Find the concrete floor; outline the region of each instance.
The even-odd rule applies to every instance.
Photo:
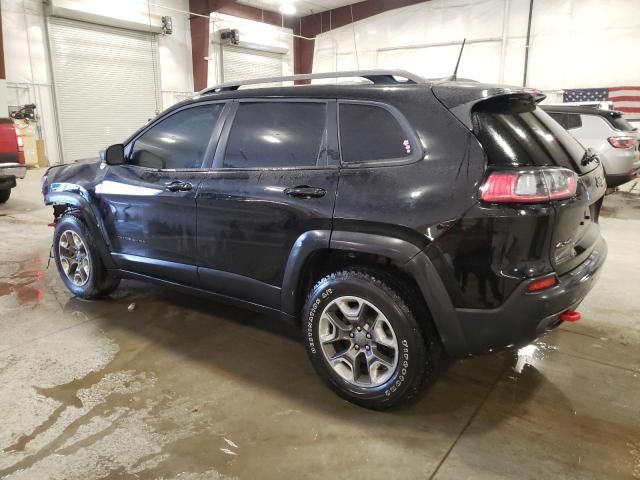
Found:
[[[257,315],[135,282],[124,282],[111,299],[84,303],[71,297],[47,262],[51,234],[49,209],[42,206],[39,191],[40,171],[31,171],[0,210],[0,479],[172,478],[177,479],[275,478],[528,479],[621,479],[640,478],[640,296],[638,286],[640,239],[640,194],[617,193],[607,198],[601,224],[611,252],[598,285],[582,306],[583,321],[562,328],[524,349],[457,362],[428,390],[420,402],[410,408],[384,413],[367,411],[340,400],[320,383],[309,365],[297,332]]]

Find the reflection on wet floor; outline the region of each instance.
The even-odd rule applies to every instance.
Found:
[[[15,296],[17,302],[21,304],[30,303],[37,303],[42,301],[44,293],[42,287],[42,282],[44,278],[44,265],[39,257],[35,257],[25,262],[4,262],[0,268],[0,297],[11,295]],[[28,270],[25,264],[38,269]],[[7,272],[13,270],[13,274]]]
[[[39,372],[24,390],[25,404],[47,406],[39,421],[1,440],[0,478],[30,478],[37,473],[60,467],[60,478],[72,478],[70,466],[88,468],[96,478],[138,474],[148,478],[171,478],[185,472],[260,478],[294,475],[311,467],[321,477],[338,468],[345,472],[354,468],[351,459],[340,452],[358,445],[369,477],[421,478],[416,473],[435,471],[452,443],[465,431],[438,471],[442,478],[495,478],[502,471],[527,472],[495,460],[495,447],[515,458],[533,450],[541,457],[529,462],[534,470],[550,473],[540,459],[552,455],[554,466],[581,473],[580,479],[600,465],[630,472],[637,467],[635,452],[640,419],[634,416],[633,400],[640,398],[638,372],[616,372],[614,383],[600,364],[569,366],[568,362],[586,362],[562,354],[562,337],[576,334],[561,331],[522,349],[455,362],[415,405],[392,413],[370,412],[343,402],[322,386],[309,366],[296,329],[262,316],[134,282],[125,282],[112,299],[96,302],[68,299],[61,314],[76,319],[82,326],[66,331],[52,344],[32,358],[35,345],[14,360],[33,363]],[[89,360],[87,367],[51,383],[46,374],[54,357],[58,368]],[[627,383],[628,404],[619,404],[616,416],[608,412],[618,382]],[[619,453],[596,454],[597,462],[583,458],[597,446],[600,434],[608,439],[597,448],[615,447]],[[602,382],[603,392],[591,392],[591,381]],[[54,460],[66,457],[75,460],[60,466]],[[388,461],[392,458],[406,458],[401,467]],[[126,308],[132,301],[139,305],[133,313]],[[111,453],[108,459],[100,457],[101,449]],[[595,395],[601,407],[589,405]],[[1,378],[9,373],[0,367]],[[487,468],[487,475],[476,475]]]
[[[272,318],[137,282],[125,281],[110,299],[89,302],[71,298],[59,280],[54,266],[46,269],[50,229],[12,222],[9,247],[0,253],[0,286],[0,321],[0,479],[176,478],[183,479],[262,478],[323,478],[482,479],[511,478],[640,479],[640,326],[637,321],[638,295],[620,297],[606,286],[632,284],[637,271],[625,253],[616,254],[621,245],[640,247],[640,220],[602,217],[611,255],[600,282],[605,285],[585,303],[583,321],[560,329],[524,348],[453,362],[413,406],[390,412],[371,412],[344,402],[323,386],[309,365],[297,328]],[[43,292],[24,295],[23,290]]]

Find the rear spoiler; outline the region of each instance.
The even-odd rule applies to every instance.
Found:
[[[529,88],[482,84],[479,83],[445,82],[432,86],[432,91],[436,98],[458,118],[465,126],[471,130],[473,128],[472,117],[473,110],[476,105],[487,100],[503,96],[527,97],[536,104],[547,98],[541,91]]]

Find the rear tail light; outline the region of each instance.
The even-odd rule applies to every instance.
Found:
[[[561,168],[544,168],[521,170],[495,171],[490,174],[480,189],[480,196],[483,201],[493,203],[538,203],[569,198],[575,195],[577,187],[577,174],[572,170]]]
[[[527,287],[527,292],[532,293],[541,291],[552,287],[558,284],[558,279],[555,274],[550,276],[540,279],[532,281]]]
[[[624,136],[622,137],[609,137],[608,142],[615,148],[621,149],[634,148],[636,144],[635,138],[631,137]]]

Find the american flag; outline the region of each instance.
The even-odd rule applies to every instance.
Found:
[[[614,109],[635,116],[640,116],[640,86],[619,86],[621,87],[598,88],[576,89],[568,89],[564,90],[563,97],[563,102],[589,102],[608,101],[613,102]]]

